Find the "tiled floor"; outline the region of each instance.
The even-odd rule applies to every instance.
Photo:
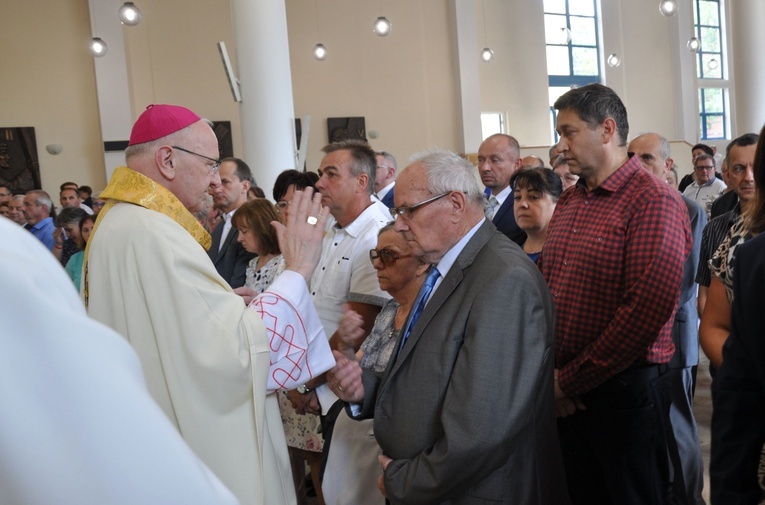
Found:
[[[710,431],[712,414],[711,379],[708,370],[708,360],[701,352],[700,361],[697,374],[696,390],[694,400],[694,415],[696,420],[704,463],[704,481],[703,498],[709,504],[709,476],[708,472],[710,455],[711,435]]]

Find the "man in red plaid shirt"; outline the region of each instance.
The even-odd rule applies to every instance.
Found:
[[[558,112],[556,129],[561,137],[557,148],[581,180],[560,198],[550,225],[540,264],[553,296],[557,312],[555,397],[559,432],[571,498],[574,504],[664,504],[670,499],[667,435],[669,400],[667,365],[674,352],[671,331],[679,296],[684,262],[692,244],[688,214],[678,192],[642,168],[638,158],[627,153],[628,122],[625,107],[614,91],[598,83],[567,91],[554,105]]]

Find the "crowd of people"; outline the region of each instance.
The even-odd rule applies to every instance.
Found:
[[[526,504],[701,504],[704,471],[693,405],[700,342],[712,365],[714,413],[712,430],[711,495],[713,504],[757,503],[763,497],[757,474],[765,437],[765,376],[758,365],[765,352],[760,335],[763,242],[758,236],[765,228],[765,133],[741,135],[727,147],[718,179],[715,151],[702,143],[693,147],[693,177],[679,182],[667,139],[652,131],[630,137],[626,107],[609,87],[593,84],[570,90],[556,101],[558,142],[550,148],[549,167],[538,156],[521,157],[519,141],[507,134],[492,135],[479,144],[477,168],[453,152],[435,148],[415,155],[401,171],[394,156],[355,139],[328,144],[317,173],[288,170],[278,176],[269,201],[257,186],[250,166],[239,158],[218,159],[218,144],[210,124],[186,107],[150,105],[133,125],[124,167],[118,167],[102,193],[69,182],[60,185],[60,212],[43,189],[17,194],[0,185],[0,212],[18,225],[10,236],[49,270],[52,261],[64,267],[85,304],[94,334],[126,339],[134,355],[109,356],[118,370],[137,355],[144,374],[121,405],[148,435],[124,438],[102,425],[116,459],[155,451],[166,466],[182,468],[171,480],[175,486],[191,480],[199,503],[304,504],[311,494],[319,504],[521,503]],[[105,456],[80,439],[67,442],[72,457],[93,458],[91,470],[67,469],[108,489],[121,478],[98,470]],[[0,477],[0,494],[36,499],[23,474],[12,481]],[[100,372],[73,355],[58,365],[61,376]],[[57,499],[96,504],[105,494],[85,499],[74,489],[61,489]],[[13,438],[28,427],[0,422],[0,438]],[[169,430],[180,436],[168,448],[151,442]],[[139,469],[121,476],[125,483],[146,475]],[[55,417],[48,420],[50,436],[60,435]],[[68,317],[84,319],[81,306]]]

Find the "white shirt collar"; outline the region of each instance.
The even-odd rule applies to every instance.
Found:
[[[392,190],[395,184],[395,180],[389,184],[376,193],[377,198],[381,200]]]

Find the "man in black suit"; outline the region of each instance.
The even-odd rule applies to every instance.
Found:
[[[246,276],[246,269],[249,262],[255,255],[247,252],[237,240],[238,230],[231,225],[231,219],[236,210],[247,201],[247,193],[252,183],[253,177],[249,167],[243,160],[231,157],[223,159],[219,170],[221,184],[211,189],[215,208],[219,210],[222,219],[212,233],[212,244],[208,253],[218,272],[233,289],[244,285]]]
[[[514,204],[510,180],[517,170],[521,168],[520,148],[516,139],[511,136],[503,134],[495,134],[483,141],[478,152],[478,169],[481,180],[486,188],[485,193],[492,211],[486,214],[491,219],[497,229],[512,240],[517,241],[522,233],[514,218]]]
[[[723,361],[712,384],[713,405],[711,458],[710,465],[711,495],[712,503],[729,505],[750,504],[760,503],[762,492],[758,483],[758,466],[765,436],[765,368],[761,365],[765,359],[765,340],[762,335],[765,324],[765,259],[765,234],[761,234],[738,247],[733,270],[733,297],[731,317],[731,333],[723,348]]]

